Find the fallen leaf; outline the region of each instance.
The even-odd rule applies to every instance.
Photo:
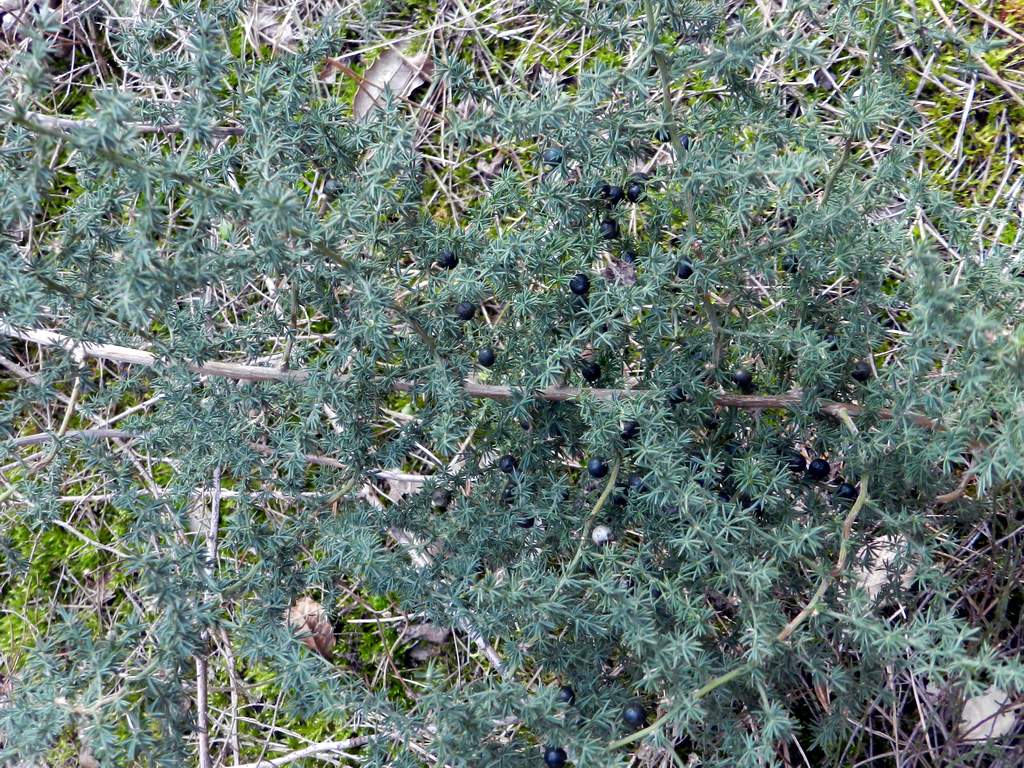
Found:
[[[602,269],[601,273],[605,280],[609,282],[625,285],[635,285],[637,281],[635,265],[629,262],[622,260],[615,260],[608,266]]]
[[[421,623],[410,625],[405,632],[405,637],[413,639],[420,639],[432,644],[442,644],[447,642],[451,635],[451,629],[427,623]]]
[[[433,63],[425,52],[408,57],[396,48],[389,48],[366,70],[354,97],[353,112],[356,119],[361,119],[382,104],[382,97],[386,88],[397,97],[407,97],[418,87],[428,82],[433,70]]]
[[[80,751],[78,757],[78,768],[101,768],[101,765],[87,746],[83,746]]]
[[[982,694],[968,699],[964,706],[959,731],[964,741],[973,742],[999,738],[1011,732],[1015,726],[1016,718],[1012,711],[1007,711],[1010,696],[1004,691],[993,686]]]
[[[320,604],[309,597],[303,596],[287,611],[287,622],[297,633],[302,642],[310,649],[330,660],[336,642],[333,628]]]
[[[400,502],[405,496],[417,493],[421,490],[425,480],[424,476],[403,473],[397,470],[393,472],[389,472],[386,478],[388,488],[387,493],[388,498],[393,502]]]
[[[407,653],[410,659],[418,664],[427,661],[440,655],[442,650],[439,646],[428,643],[424,641],[416,641]]]
[[[870,547],[862,548],[857,559],[863,561],[870,551],[871,555],[864,567],[854,568],[854,576],[856,585],[867,592],[871,599],[875,599],[890,580],[897,575],[895,561],[906,554],[907,541],[901,536],[884,536],[875,540]],[[906,565],[899,576],[901,587],[908,588],[917,570],[911,565]]]

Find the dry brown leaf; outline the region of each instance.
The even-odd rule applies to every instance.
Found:
[[[320,604],[309,597],[303,596],[287,611],[287,621],[306,646],[329,660],[336,642],[333,628]]]
[[[634,264],[624,260],[615,260],[609,265],[602,269],[601,273],[605,280],[611,283],[615,283],[625,285],[635,285],[637,281],[636,276],[636,269]]]
[[[415,89],[428,82],[433,71],[433,64],[426,52],[407,57],[399,49],[389,48],[374,62],[364,74],[353,101],[353,112],[356,119],[361,119],[382,104],[385,88],[399,98],[408,97]]]

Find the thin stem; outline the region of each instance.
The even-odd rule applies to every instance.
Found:
[[[584,523],[580,543],[575,554],[564,570],[552,593],[551,598],[555,597],[561,590],[570,577],[583,554],[592,524],[610,496],[615,484],[619,469],[619,462],[615,461],[612,467],[603,491],[597,500]]]
[[[728,683],[754,668],[755,664],[751,662],[747,662],[715,678],[693,692],[690,698],[695,702],[705,697],[719,687]],[[647,726],[621,739],[609,743],[609,749],[616,749],[639,740],[658,731],[669,718],[671,713],[665,713]]]
[[[833,190],[834,186],[839,174],[849,158],[851,151],[853,141],[851,137],[847,137],[844,141],[843,147],[840,156],[826,181],[821,200],[819,204],[819,208],[823,208],[827,202]]]
[[[840,547],[836,564],[832,571],[824,576],[811,598],[804,607],[779,633],[776,638],[778,642],[785,642],[796,630],[816,609],[824,595],[835,579],[844,570],[849,550],[849,544],[854,523],[867,501],[868,497],[869,476],[865,474],[861,479],[858,495],[845,518],[841,530]],[[838,417],[852,434],[856,436],[860,433],[846,408],[839,410]]]
[[[55,346],[86,357],[157,368],[162,364],[154,354],[144,350],[114,345],[79,342],[55,331],[20,329],[0,320],[0,334],[46,346]],[[542,400],[557,402],[575,401],[588,397],[603,401],[615,401],[652,395],[654,391],[643,389],[615,389],[557,386],[528,391],[513,386],[484,384],[470,379],[463,382],[463,390],[468,397],[499,400],[507,400],[526,395]],[[198,365],[186,364],[187,368],[198,375],[250,381],[297,382],[308,378],[311,371],[304,369],[283,371],[278,368],[223,361],[208,361]],[[778,408],[797,409],[804,405],[805,397],[801,390],[794,390],[775,395],[744,395],[718,392],[714,397],[715,406],[757,410]],[[942,428],[939,420],[914,412],[898,413],[886,408],[870,410],[856,404],[819,400],[817,406],[818,412],[839,419],[839,411],[846,410],[851,417],[869,413],[880,419],[905,419],[925,429],[938,430]],[[391,383],[395,391],[414,392],[421,386],[416,381],[398,380]]]

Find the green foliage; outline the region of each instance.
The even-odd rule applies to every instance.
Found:
[[[0,705],[0,760],[32,759],[79,742],[105,765],[193,765],[200,747],[197,690],[212,689],[210,737],[216,753],[256,761],[268,746],[362,736],[365,765],[539,765],[541,744],[561,744],[580,767],[699,761],[702,766],[786,765],[797,746],[815,764],[843,764],[880,750],[866,734],[894,732],[926,760],[931,746],[908,699],[925,688],[948,692],[931,703],[952,759],[996,747],[956,743],[958,706],[988,685],[1019,692],[1024,678],[1014,643],[1020,600],[1015,539],[1024,469],[1024,337],[1017,322],[1024,299],[1019,253],[978,236],[970,215],[918,174],[927,148],[895,37],[902,19],[888,2],[798,3],[766,23],[758,7],[731,9],[717,3],[536,0],[531,12],[586,40],[542,56],[517,39],[490,60],[416,39],[435,62],[431,83],[417,94],[385,94],[365,121],[352,118],[353,81],[319,82],[324,60],[388,19],[427,23],[431,13],[368,2],[357,16],[312,23],[291,52],[245,39],[241,1],[163,3],[110,29],[125,87],[97,91],[87,120],[47,120],[52,30],[42,25],[0,81],[0,277],[6,356],[39,363],[25,329],[53,329],[74,340],[148,351],[153,364],[126,363],[124,349],[89,347],[85,366],[58,344],[48,351],[36,377],[2,389],[5,542],[3,638],[12,683]],[[964,609],[963,542],[983,537],[993,547],[998,619]],[[95,611],[59,590],[45,609],[37,591],[44,575],[61,566],[77,581],[101,570],[120,595],[117,610]],[[423,667],[409,659],[401,625],[344,622],[387,614],[456,628],[459,640]],[[339,642],[331,659],[312,652],[282,618],[298,598],[315,594]],[[858,58],[832,96],[813,77],[841,37]],[[901,546],[877,594],[862,580],[888,536]],[[832,473],[820,482],[789,467],[794,455],[827,459]],[[623,707],[641,702],[651,725],[635,732],[622,721]],[[602,185],[622,185],[633,198],[611,206]],[[494,368],[480,370],[475,355],[487,345],[498,353]],[[585,298],[567,289],[577,272],[589,275]],[[607,478],[587,475],[593,457],[609,462]],[[795,96],[773,72],[811,85]],[[577,694],[571,707],[555,701],[565,683]],[[450,270],[435,263],[448,248],[459,258]],[[595,544],[594,526],[608,526],[611,542]],[[873,373],[866,382],[850,375],[865,360]],[[857,487],[855,499],[837,494],[843,478]],[[39,445],[17,439],[43,431],[53,438]],[[377,44],[353,70],[367,75]]]

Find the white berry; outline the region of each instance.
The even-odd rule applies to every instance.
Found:
[[[608,543],[612,540],[612,531],[608,526],[602,525],[598,525],[592,530],[591,538],[595,545],[602,546]]]

